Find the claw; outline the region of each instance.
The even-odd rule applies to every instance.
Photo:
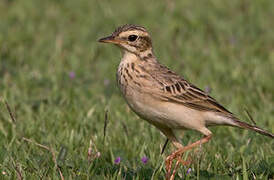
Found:
[[[167,157],[165,162],[166,164],[166,172],[167,172],[166,176],[166,180],[173,180],[175,177],[176,171],[178,168],[180,163],[181,164],[184,166],[189,165],[191,163],[191,159],[189,157],[187,161],[182,160],[181,156],[182,156],[183,153],[179,151],[177,151],[173,153]],[[172,167],[172,163],[175,158],[177,160],[173,170],[172,175],[171,173]],[[171,177],[170,175],[171,174]]]
[[[180,163],[184,165],[189,165],[191,163],[191,159],[186,161],[183,161],[181,158],[181,157],[184,152],[193,148],[196,146],[200,145],[207,142],[211,139],[211,135],[207,135],[209,136],[206,136],[200,140],[193,143],[185,147],[181,148],[174,152],[166,158],[166,169],[167,173],[166,176],[166,180],[174,180],[176,171]],[[170,175],[172,168],[172,162],[176,157],[177,159],[177,161],[174,168],[171,177]]]

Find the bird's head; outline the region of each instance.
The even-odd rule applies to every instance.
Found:
[[[117,45],[123,49],[124,50],[135,54],[139,56],[147,51],[151,51],[152,49],[152,42],[149,34],[145,28],[141,26],[134,25],[130,25],[126,24],[117,28],[111,35],[103,38],[99,39],[99,42],[107,43],[111,43]]]

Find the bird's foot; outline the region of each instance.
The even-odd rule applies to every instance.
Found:
[[[166,176],[166,180],[173,180],[175,177],[176,170],[177,170],[180,164],[182,164],[184,166],[191,164],[191,160],[189,157],[187,161],[182,160],[182,157],[181,157],[184,152],[185,152],[184,148],[181,148],[177,150],[167,157],[165,162],[166,164],[166,169],[167,173]],[[176,162],[172,173],[171,175],[173,160],[176,159]]]
[[[192,162],[187,163],[187,162],[181,160],[181,156],[184,152],[193,148],[204,143],[208,142],[211,138],[211,133],[200,140],[193,143],[187,146],[180,148],[176,151],[170,155],[166,158],[166,169],[167,173],[166,176],[166,180],[173,180],[175,176],[175,174],[179,164],[182,163],[184,165],[190,164]],[[172,168],[172,161],[175,159],[177,159],[177,161],[175,165],[174,169],[171,176],[170,176]]]

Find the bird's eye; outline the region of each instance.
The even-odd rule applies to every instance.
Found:
[[[128,40],[132,42],[136,40],[138,37],[137,35],[129,35],[128,38]]]

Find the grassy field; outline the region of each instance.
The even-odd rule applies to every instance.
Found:
[[[160,153],[166,139],[160,132],[130,111],[116,86],[115,73],[121,56],[119,50],[114,46],[98,44],[97,39],[109,34],[118,26],[128,23],[138,24],[147,27],[152,35],[155,52],[160,62],[182,75],[202,89],[211,89],[211,95],[244,121],[250,122],[244,110],[248,109],[259,126],[274,133],[274,35],[273,31],[274,1],[265,0],[243,1],[236,0],[226,1],[213,0],[207,1],[153,1],[65,0],[50,0],[46,1],[28,0],[0,0],[0,160],[0,179],[60,179],[60,173],[66,179],[164,179],[165,172],[164,159],[173,149],[172,144],[168,145],[163,155]],[[214,134],[212,141],[203,146],[187,153],[184,158],[190,155],[193,160],[192,165],[179,168],[177,179],[269,179],[274,178],[274,141],[268,138],[249,131],[228,127],[216,127],[211,129]],[[201,138],[201,134],[188,130],[182,138],[182,144],[188,144]],[[10,109],[13,119],[8,111],[7,103]]]

